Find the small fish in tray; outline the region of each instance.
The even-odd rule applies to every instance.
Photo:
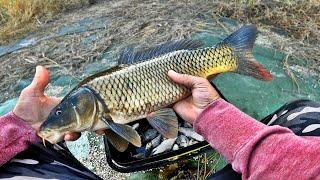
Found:
[[[177,139],[177,143],[180,147],[184,148],[182,147],[187,147],[189,143],[189,139],[184,135],[180,135]]]
[[[179,132],[180,132],[186,136],[190,138],[194,139],[198,141],[203,141],[204,139],[204,138],[193,130],[193,128],[189,128],[179,127]]]
[[[136,149],[137,154],[133,155],[134,158],[142,159],[145,158],[162,153],[170,151],[175,151],[195,144],[204,141],[204,138],[193,130],[192,124],[185,122],[183,123],[179,123],[178,131],[178,135],[177,138],[165,138],[154,129],[150,126],[142,131],[139,131],[139,136],[140,134],[142,141],[143,139],[142,147]],[[141,126],[136,123],[132,127],[136,126],[141,127]]]

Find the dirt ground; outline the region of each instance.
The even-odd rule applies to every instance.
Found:
[[[54,34],[62,27],[88,17],[99,18],[104,17],[108,19],[108,25],[104,28],[92,29],[86,32],[69,34],[42,41],[38,44],[0,57],[0,86],[5,88],[0,88],[0,103],[21,93],[16,89],[16,84],[20,79],[32,77],[37,64],[45,65],[55,75],[69,75],[79,79],[84,78],[84,70],[87,65],[100,60],[103,53],[113,46],[116,55],[124,47],[146,47],[170,40],[189,37],[192,33],[205,30],[206,26],[221,26],[225,29],[225,33],[229,33],[233,30],[225,26],[218,20],[223,16],[233,18],[246,23],[256,23],[260,31],[271,43],[267,45],[289,54],[289,59],[298,58],[308,60],[308,66],[319,72],[319,60],[320,55],[319,44],[319,5],[316,1],[310,1],[312,7],[303,4],[298,8],[307,9],[305,13],[310,19],[305,20],[311,25],[288,25],[288,23],[298,21],[304,23],[300,19],[305,17],[299,14],[295,17],[290,14],[299,12],[296,6],[283,5],[276,1],[272,4],[259,1],[255,5],[250,1],[243,5],[236,2],[228,3],[222,1],[197,1],[193,0],[185,1],[147,1],[137,0],[131,1],[127,0],[111,1],[98,1],[93,6],[86,5],[79,9],[71,10],[46,19],[36,24],[38,30],[32,32],[28,36],[37,36]],[[82,39],[96,33],[99,39],[88,47],[82,43]],[[285,18],[274,21],[276,17],[284,16],[283,9],[292,18],[290,22]],[[283,30],[287,35],[281,35],[274,33],[276,27],[276,31]],[[274,12],[273,17],[269,12],[272,7],[280,12]]]

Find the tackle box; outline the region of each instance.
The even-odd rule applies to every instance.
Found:
[[[185,160],[190,158],[201,154],[208,150],[212,149],[210,145],[205,141],[199,142],[195,144],[173,151],[173,150],[155,155],[142,159],[134,158],[133,155],[136,154],[137,148],[130,143],[127,150],[123,152],[118,151],[110,144],[104,135],[104,141],[107,160],[110,167],[117,171],[125,173],[151,169],[156,168],[173,163],[179,161]],[[137,122],[146,128],[151,125],[149,125],[146,119],[138,120]],[[219,90],[211,83],[217,90],[221,97],[225,99]],[[179,116],[179,122],[183,122],[183,121]],[[131,125],[135,123],[130,124]]]

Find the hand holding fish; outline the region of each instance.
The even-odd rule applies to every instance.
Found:
[[[35,75],[33,80],[31,84],[22,91],[17,104],[12,112],[26,122],[37,132],[39,132],[40,125],[46,120],[50,112],[56,105],[60,103],[61,99],[54,97],[49,97],[44,95],[44,91],[49,82],[49,74],[48,70],[41,66],[37,66]],[[72,133],[65,135],[64,140],[74,140],[78,138],[78,134]]]
[[[184,120],[190,123],[194,123],[193,122],[205,108],[215,100],[219,98],[219,94],[216,91],[211,85],[207,79],[199,77],[189,75],[185,74],[180,74],[170,70],[168,73],[169,77],[176,83],[183,85],[191,89],[192,91],[192,95],[183,100],[179,101],[180,102],[175,103],[173,107],[176,113],[180,115]]]

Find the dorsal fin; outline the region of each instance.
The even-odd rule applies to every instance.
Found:
[[[203,44],[200,40],[182,39],[184,40],[173,41],[162,44],[159,45],[145,50],[136,51],[132,48],[125,49],[120,56],[119,60],[119,64],[133,64],[138,62],[142,62],[149,59],[171,52],[179,50],[185,50],[196,49],[202,46]]]

